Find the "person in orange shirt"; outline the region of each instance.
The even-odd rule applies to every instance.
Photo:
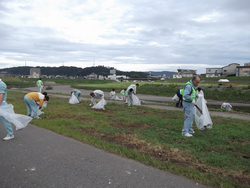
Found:
[[[31,116],[31,112],[33,112],[34,118],[34,119],[38,119],[39,118],[37,114],[37,106],[38,106],[37,102],[39,102],[39,109],[41,109],[43,105],[44,100],[45,101],[49,101],[49,97],[46,92],[41,93],[37,92],[32,92],[27,94],[26,94],[24,98],[25,103],[27,108],[27,115],[30,116]]]

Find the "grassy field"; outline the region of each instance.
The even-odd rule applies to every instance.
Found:
[[[234,101],[243,102],[250,102],[250,77],[229,77],[230,84],[238,84],[242,83],[241,87],[239,88],[231,86],[219,86],[217,82],[219,78],[202,78],[203,82],[199,85],[203,90],[205,94],[206,99],[222,100],[228,102]],[[134,84],[138,82],[116,82],[109,80],[99,80],[77,79],[43,79],[43,81],[52,81],[61,84],[66,84],[70,85],[75,88],[92,90],[99,89],[109,92],[114,88],[118,92],[127,87],[131,84]],[[171,97],[175,94],[178,89],[182,88],[189,79],[183,79],[169,79],[165,81],[147,82],[139,82],[140,86],[137,90],[137,93],[142,94],[165,96]],[[7,84],[8,88],[13,87],[26,87],[35,86],[37,79],[25,78],[1,78]],[[213,82],[213,84],[210,83]]]
[[[8,87],[8,88],[15,87],[21,88],[28,87],[32,87],[36,86],[37,78],[29,78],[5,77],[0,78],[5,82]],[[70,85],[79,84],[105,84],[114,82],[115,81],[107,80],[98,80],[80,79],[49,79],[43,78],[42,81],[44,82],[48,81],[49,82],[54,82],[60,84]]]
[[[215,87],[211,86],[207,87],[201,86],[207,100],[208,99],[221,100],[231,102],[229,101],[250,102],[250,86],[240,89],[233,87],[223,87],[219,86]],[[140,86],[137,90],[137,93],[142,94],[154,95],[161,96],[173,97],[177,90],[183,87],[183,85],[171,84],[164,84],[160,82],[149,83],[147,82],[139,82]],[[72,87],[80,89],[86,89],[91,90],[100,89],[107,92],[111,91],[113,88],[117,91],[115,92],[120,92],[123,88],[127,88],[130,84],[136,84],[133,82],[118,82],[120,83],[98,84],[88,84],[72,85]]]
[[[69,105],[68,99],[55,97],[51,96],[48,107],[44,110],[45,114],[41,115],[42,119],[32,121],[31,123],[36,125],[76,139],[113,153],[132,158],[146,164],[181,175],[205,184],[217,187],[250,187],[250,121],[218,117],[212,117],[213,124],[213,129],[205,132],[200,132],[194,124],[195,135],[191,138],[182,137],[181,132],[183,125],[183,112],[179,111],[173,111],[159,110],[142,107],[136,107],[128,108],[127,106],[114,103],[108,103],[105,107],[105,111],[92,110],[88,105],[90,101],[82,101],[82,103],[75,105]],[[26,114],[26,109],[23,100],[23,93],[9,91],[7,102],[13,104],[16,113]]]

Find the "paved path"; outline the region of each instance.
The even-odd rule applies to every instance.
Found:
[[[207,187],[182,177],[145,165],[130,159],[124,158],[114,154],[109,153],[78,141],[32,125],[28,125],[25,129],[18,131],[14,131],[15,137],[13,140],[7,141],[0,140],[0,187],[4,188],[82,188],[89,187],[93,188],[98,187],[108,187],[131,188],[135,187],[142,188],[162,187],[173,188],[182,188]],[[0,120],[0,138],[4,137],[6,132]]]

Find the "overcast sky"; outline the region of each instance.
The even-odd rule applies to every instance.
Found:
[[[111,66],[124,71],[177,71],[178,68],[198,70],[198,74],[205,73],[205,68],[220,67],[236,62],[242,65],[250,61],[250,0],[122,0],[0,0],[0,68],[26,65],[33,66],[67,66],[88,67],[93,66],[93,62],[97,65]]]

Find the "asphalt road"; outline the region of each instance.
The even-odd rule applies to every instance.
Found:
[[[63,188],[110,187],[131,188],[135,187],[150,188],[154,187],[181,188],[207,187],[200,184],[180,176],[145,165],[133,160],[121,157],[117,155],[109,153],[78,141],[32,125],[28,125],[24,130],[14,131],[15,138],[9,141],[4,141],[0,140],[0,146],[1,150],[0,155],[0,188],[7,188]],[[5,138],[6,132],[2,122],[0,120],[0,136]]]

